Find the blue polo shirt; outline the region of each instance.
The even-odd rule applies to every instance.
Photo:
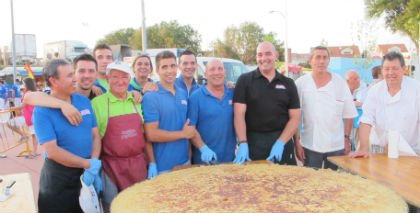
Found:
[[[19,83],[15,83],[12,87],[13,91],[14,89],[15,98],[19,98],[22,97],[22,92],[20,91],[20,87],[23,85]]]
[[[132,78],[129,85],[128,90],[129,91],[135,90],[136,91],[141,92],[142,88],[143,89],[137,82],[135,78],[136,77]],[[149,78],[148,77],[148,82],[153,82],[153,80]]]
[[[71,104],[79,110],[82,115],[82,122],[77,126],[71,125],[62,113],[60,109],[41,107],[37,106],[34,110],[32,119],[37,139],[41,145],[52,140],[56,140],[58,146],[74,154],[83,158],[90,158],[92,151],[92,145],[93,139],[92,132],[92,128],[97,127],[97,122],[89,99],[82,95],[78,94],[73,94],[71,97]],[[44,157],[47,157],[46,153]]]
[[[159,129],[170,131],[181,131],[187,119],[187,114],[188,98],[186,93],[182,90],[175,87],[175,96],[170,92],[157,83],[159,90],[152,92],[145,93],[142,103],[145,123],[159,122]],[[170,170],[175,166],[181,165],[185,163],[189,160],[189,143],[187,139],[181,139],[179,140],[162,143],[153,143],[153,148],[157,166],[158,172]]]
[[[4,98],[3,99],[5,98],[4,94],[6,93],[8,98],[10,98],[10,89],[8,84],[7,83],[4,85],[2,85],[0,89],[1,89],[0,92],[0,98]]]
[[[109,88],[109,86],[108,82],[104,79],[96,79],[94,83],[95,86],[99,87],[102,91],[104,93],[106,93]]]
[[[174,83],[175,87],[179,88],[183,90],[187,93],[188,97],[196,90],[200,88],[194,78],[190,89],[188,92],[187,86],[181,74],[179,77],[175,79]]]
[[[204,85],[190,96],[188,111],[188,117],[190,120],[190,125],[194,125],[197,129],[206,145],[217,154],[217,160],[220,162],[232,162],[234,158],[234,151],[236,147],[236,138],[233,121],[233,105],[232,101],[234,92],[233,88],[229,90],[225,84],[225,92],[222,100],[219,99],[211,94]],[[202,164],[201,157],[201,153],[197,148],[193,147],[193,164]]]

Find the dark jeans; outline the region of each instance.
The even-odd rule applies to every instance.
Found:
[[[247,136],[249,148],[249,155],[252,160],[266,160],[269,156],[272,147],[281,134],[281,131],[276,131],[274,132],[247,132]],[[285,145],[282,160],[278,163],[282,164],[293,165],[297,165],[297,164],[294,152],[294,144],[293,140],[289,140]]]
[[[64,166],[52,160],[47,158],[44,163],[43,167],[41,171],[40,180],[39,191],[38,208],[39,212],[83,212],[79,204],[79,198],[81,186],[80,177],[83,172],[83,169],[77,168],[72,168]]]
[[[304,162],[304,166],[308,167],[321,168],[322,168],[322,164],[324,163],[324,167],[325,169],[329,168],[333,170],[337,170],[339,168],[338,167],[327,160],[328,155],[329,156],[339,156],[344,155],[344,149],[342,150],[335,151],[331,152],[321,153],[317,152],[304,148],[305,158]]]

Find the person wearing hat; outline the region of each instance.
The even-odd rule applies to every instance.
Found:
[[[102,151],[100,159],[103,161],[103,169],[101,172],[101,177],[103,185],[103,192],[102,203],[105,212],[109,212],[109,208],[112,200],[119,192],[128,187],[147,178],[147,159],[145,146],[146,146],[143,130],[142,108],[140,103],[136,105],[133,97],[127,90],[130,83],[132,73],[130,68],[126,63],[116,61],[107,66],[106,74],[106,78],[110,86],[108,91],[102,95],[97,97],[92,100],[92,105],[97,119],[99,132],[102,139]]]

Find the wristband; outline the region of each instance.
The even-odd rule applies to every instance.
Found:
[[[241,144],[247,144],[248,143],[247,140],[240,140],[242,141],[237,141],[237,145],[239,146]]]

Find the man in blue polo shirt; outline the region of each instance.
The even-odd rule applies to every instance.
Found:
[[[203,162],[209,164],[213,159],[219,162],[232,162],[235,156],[236,138],[233,123],[233,106],[232,102],[233,96],[233,89],[229,89],[225,83],[226,72],[220,60],[215,59],[210,61],[206,65],[206,69],[205,76],[208,82],[192,94],[189,100],[188,116],[190,120],[190,124],[196,127],[201,137],[198,134],[193,137],[192,142],[195,147],[193,149],[193,164],[202,164]],[[242,151],[238,152],[237,161],[243,163],[245,159],[249,160],[247,149],[245,153]],[[240,150],[244,149],[242,145]]]
[[[153,154],[149,156],[150,160],[148,178],[154,177],[159,173],[170,171],[173,167],[189,163],[189,144],[188,139],[193,137],[195,133],[194,127],[188,125],[187,114],[187,106],[188,98],[186,92],[174,86],[174,81],[176,77],[177,70],[176,57],[172,52],[166,51],[162,51],[156,57],[157,72],[161,81],[157,83],[159,90],[146,93],[142,101],[145,125],[144,125],[147,141],[152,143],[153,147]]]
[[[183,52],[182,52],[179,58],[179,67],[181,71],[181,75],[175,80],[175,87],[179,88],[183,90],[187,93],[188,97],[196,90],[200,87],[199,86],[195,80],[194,78],[194,74],[197,68],[197,63],[195,54],[191,51],[187,50]]]
[[[17,107],[21,105],[21,101],[22,93],[20,90],[22,86],[19,79],[16,79],[15,82],[17,83],[13,84],[11,92],[11,99],[15,107]]]
[[[72,66],[65,59],[54,59],[47,64],[43,70],[43,75],[51,89],[50,95],[56,98],[71,104],[80,111],[82,118],[82,122],[76,126],[70,124],[66,119],[62,112],[58,109],[35,106],[33,117],[33,123],[36,135],[40,143],[45,150],[45,159],[40,178],[38,205],[39,212],[82,212],[79,203],[79,197],[81,186],[80,177],[83,173],[83,180],[86,185],[90,185],[99,178],[98,174],[101,167],[101,161],[97,159],[100,153],[100,138],[95,117],[89,99],[79,94],[75,94],[76,86],[76,80]]]
[[[10,91],[9,90],[9,86],[4,80],[0,80],[0,110],[4,110],[4,109],[9,107],[8,103],[8,99]]]

